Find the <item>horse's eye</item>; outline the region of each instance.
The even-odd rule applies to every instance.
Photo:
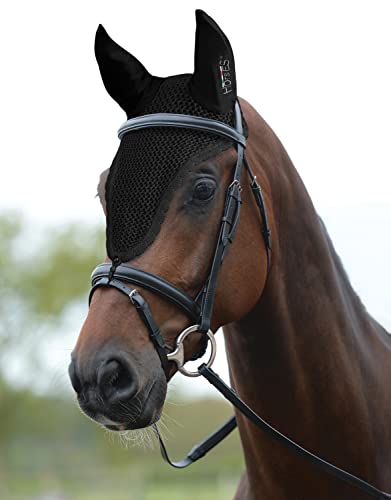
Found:
[[[193,199],[197,200],[204,201],[210,200],[213,196],[215,192],[216,188],[216,184],[214,180],[210,179],[205,179],[198,181],[194,188],[193,193]]]

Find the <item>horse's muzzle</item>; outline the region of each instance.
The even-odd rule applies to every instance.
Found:
[[[159,419],[166,393],[166,382],[162,371],[162,377],[158,377],[141,384],[132,360],[125,353],[106,353],[105,357],[83,366],[83,370],[78,370],[77,358],[73,357],[69,367],[69,375],[74,389],[77,394],[78,402],[82,411],[93,420],[111,430],[120,431],[145,427],[155,422]]]

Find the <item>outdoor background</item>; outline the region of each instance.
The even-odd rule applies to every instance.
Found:
[[[93,51],[95,30],[101,22],[114,39],[141,60],[151,73],[162,76],[193,71],[195,8],[203,8],[226,32],[235,53],[239,95],[251,102],[280,137],[306,185],[354,285],[369,311],[391,331],[391,237],[390,58],[391,44],[389,1],[230,1],[144,2],[118,1],[51,2],[8,1],[0,7],[1,86],[0,103],[0,499],[79,500],[123,499],[134,500],[230,500],[243,467],[239,443],[235,435],[188,471],[174,471],[161,461],[148,436],[143,437],[145,448],[132,448],[86,419],[76,407],[66,372],[70,354],[86,312],[90,270],[104,257],[104,219],[98,199],[94,198],[99,174],[110,165],[119,143],[115,132],[126,116],[103,88]],[[178,458],[230,414],[230,409],[201,381],[182,380],[178,375],[173,381],[165,413],[167,443],[174,457]],[[228,379],[220,333],[217,371]]]

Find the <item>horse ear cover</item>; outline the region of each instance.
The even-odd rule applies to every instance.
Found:
[[[229,41],[223,32],[211,17],[201,10],[196,10],[196,29],[194,69],[194,73],[191,80],[190,89],[194,99],[210,111],[218,113],[225,113],[231,111],[237,98],[235,67],[233,52]]]
[[[162,79],[151,75],[145,68],[138,59],[132,55],[111,39],[102,25],[99,25],[96,33],[95,42],[95,54],[105,88],[109,94],[121,107],[127,113],[128,118],[135,115],[138,109],[140,109],[144,106],[148,96],[154,93]]]
[[[216,156],[234,145],[232,141],[209,132],[171,127],[154,127],[132,131],[123,136],[109,172],[105,186],[106,216],[106,242],[107,254],[112,260],[118,259],[122,262],[128,262],[145,251],[156,238],[175,191],[181,186],[191,168]],[[139,61],[110,38],[102,26],[97,29],[95,44],[95,53],[104,84],[108,92],[130,117],[159,113],[178,113],[213,119],[234,127],[234,105],[236,98],[236,85],[232,50],[227,39],[215,22],[202,11],[196,10],[196,22],[195,69],[193,74],[181,74],[163,78],[152,76]],[[243,118],[245,136],[249,133]]]

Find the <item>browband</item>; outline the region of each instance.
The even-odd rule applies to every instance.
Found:
[[[244,135],[232,127],[216,120],[184,114],[162,113],[155,113],[141,116],[129,119],[121,125],[118,131],[118,136],[121,140],[125,134],[130,131],[153,127],[174,127],[199,130],[213,133],[222,136],[246,147],[246,139]]]

